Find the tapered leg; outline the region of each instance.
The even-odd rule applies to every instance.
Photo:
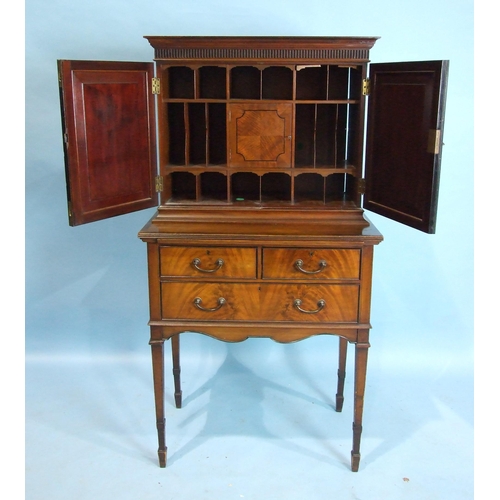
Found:
[[[158,455],[160,467],[166,467],[167,454],[166,439],[165,430],[166,432],[166,426],[164,402],[164,340],[156,340],[150,342],[152,353],[153,374],[157,429],[158,435]]]
[[[180,374],[181,370],[180,367],[179,344],[179,339],[180,335],[178,334],[171,337],[172,347],[173,375],[174,379],[174,390],[175,404],[177,408],[181,408],[182,404],[182,394],[180,378]]]
[[[355,359],[355,378],[354,401],[353,441],[353,448],[351,452],[351,468],[353,472],[357,472],[359,468],[360,458],[360,444],[362,429],[362,424],[364,397],[366,378],[368,351],[370,344],[367,342],[359,342],[356,344]]]
[[[339,337],[339,358],[338,379],[336,399],[336,411],[341,412],[343,407],[344,397],[344,385],[346,374],[346,368],[347,346],[347,341],[344,337]]]

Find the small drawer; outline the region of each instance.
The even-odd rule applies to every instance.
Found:
[[[359,279],[360,273],[360,261],[361,253],[359,249],[300,249],[278,248],[264,248],[263,253],[263,278],[274,279]]]
[[[192,247],[164,246],[160,249],[160,272],[162,277],[191,277],[212,279],[217,278],[256,278],[257,272],[257,254],[255,248],[226,247]]]
[[[215,320],[220,321],[229,320],[259,320],[260,298],[260,288],[258,284],[226,283],[222,282],[216,283],[205,282],[201,283],[185,282],[187,283],[161,283],[161,293],[162,315],[163,319],[200,320]]]
[[[343,285],[337,284],[325,285],[317,284],[313,285],[301,284],[274,284],[262,286],[260,299],[262,320],[305,322],[354,323],[358,321],[359,285]]]

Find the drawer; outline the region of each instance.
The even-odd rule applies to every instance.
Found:
[[[340,285],[334,284],[330,285],[284,284],[262,285],[260,298],[261,310],[260,316],[262,320],[281,321],[322,322],[357,322],[358,314],[359,286],[355,285]]]
[[[161,276],[170,277],[223,278],[257,278],[257,253],[255,248],[223,247],[197,247],[163,246],[160,249],[160,270]]]
[[[360,273],[360,263],[361,251],[357,249],[301,249],[279,248],[264,248],[263,253],[263,278],[297,279],[359,279]]]
[[[167,319],[221,320],[238,320],[259,319],[260,301],[259,285],[255,284],[229,283],[198,283],[187,282],[189,283],[162,283],[161,287],[162,297],[162,318]]]
[[[271,321],[323,322],[351,323],[357,321],[359,289],[358,285],[285,284],[227,283],[190,282],[178,283],[166,282],[161,284],[162,319],[188,320]]]

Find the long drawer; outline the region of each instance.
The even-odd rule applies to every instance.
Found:
[[[359,279],[360,273],[360,261],[361,253],[359,249],[328,249],[264,248],[263,253],[263,278],[276,279]]]
[[[162,319],[190,320],[267,321],[322,322],[356,322],[358,317],[359,286],[354,284],[279,284],[192,282],[163,282],[161,286]]]
[[[217,278],[234,278],[249,279],[257,277],[257,252],[255,248],[237,247],[194,247],[172,246],[161,246],[160,251],[160,274],[164,277],[191,277],[212,279]]]

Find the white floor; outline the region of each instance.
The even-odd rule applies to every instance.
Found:
[[[184,408],[174,408],[173,387],[167,362],[167,430],[168,462],[166,470],[157,466],[157,446],[149,350],[137,356],[52,357],[28,355],[26,369],[26,500],[130,500],[167,499],[214,500],[237,499],[274,500],[354,499],[373,500],[469,500],[473,498],[473,373],[451,363],[428,365],[417,371],[414,363],[388,363],[371,349],[370,355],[361,447],[362,458],[359,473],[350,472],[352,409],[352,373],[348,373],[343,413],[335,413],[337,341],[334,337],[320,337],[289,345],[280,345],[268,340],[251,340],[238,344],[225,344],[206,337],[187,334],[181,338],[181,358]]]

